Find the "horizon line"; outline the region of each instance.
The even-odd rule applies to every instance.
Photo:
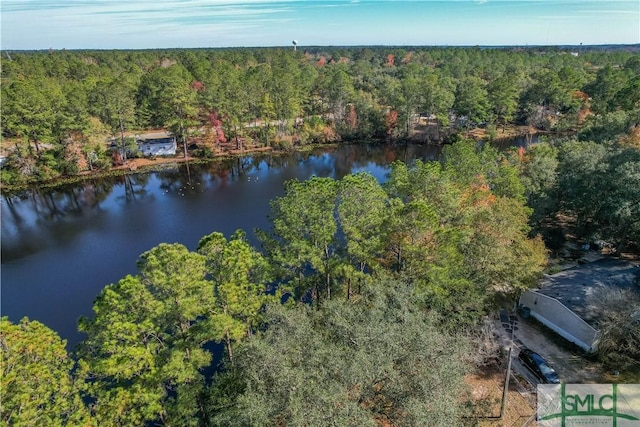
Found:
[[[557,48],[565,48],[574,47],[578,48],[601,47],[636,47],[640,48],[640,43],[620,43],[572,44],[486,44],[482,45],[478,44],[435,44],[431,45],[427,44],[376,44],[338,45],[297,45],[298,48],[400,48],[412,47],[413,48],[538,48],[542,47]],[[160,47],[138,48],[56,48],[52,47],[46,48],[22,49],[18,48],[0,48],[0,52],[31,52],[54,51],[114,51],[175,50],[195,50],[210,49],[214,50],[235,49],[258,49],[281,48],[291,49],[291,45],[266,45],[262,46],[254,45],[247,45],[245,46],[211,46],[189,47]]]

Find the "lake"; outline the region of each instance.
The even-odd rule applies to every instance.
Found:
[[[123,176],[94,179],[53,189],[26,191],[18,195],[4,196],[1,203],[1,313],[15,323],[25,316],[43,323],[60,334],[71,349],[83,338],[76,328],[78,317],[92,315],[91,306],[103,287],[137,271],[136,262],[140,254],[163,242],[179,242],[194,251],[200,238],[214,231],[222,232],[228,237],[237,229],[244,229],[255,246],[259,245],[253,232],[255,228],[269,229],[270,200],[284,194],[283,183],[291,179],[304,180],[312,176],[340,178],[352,172],[367,171],[383,182],[391,161],[435,160],[441,147],[412,145],[399,147],[358,145],[316,149],[308,153],[254,155],[229,160],[195,164],[167,164],[163,170]]]

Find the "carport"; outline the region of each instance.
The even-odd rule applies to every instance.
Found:
[[[640,266],[629,261],[615,258],[604,258],[597,261],[584,264],[562,271],[553,275],[546,275],[540,284],[540,288],[525,291],[520,298],[519,303],[523,311],[536,319],[569,341],[574,343],[586,351],[591,352],[597,350],[598,338],[598,311],[593,301],[593,297],[601,288],[616,287],[622,289],[632,289],[640,293]]]

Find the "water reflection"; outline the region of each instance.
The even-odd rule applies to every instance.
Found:
[[[135,262],[140,254],[162,242],[180,242],[193,249],[201,237],[216,230],[228,235],[240,228],[246,230],[252,243],[258,244],[253,235],[254,228],[268,228],[269,201],[283,194],[283,183],[290,179],[304,180],[312,176],[340,178],[352,172],[367,171],[383,181],[391,161],[432,160],[438,157],[440,147],[411,145],[402,147],[342,146],[286,155],[262,154],[206,163],[168,165],[159,171],[91,180],[54,189],[26,191],[16,194],[3,196],[1,203],[2,313],[15,322],[24,316],[43,322],[55,330],[73,346],[82,338],[76,331],[77,317],[91,314],[92,302],[104,286],[136,271]]]

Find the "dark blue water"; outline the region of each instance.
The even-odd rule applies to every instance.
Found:
[[[245,230],[252,242],[257,245],[253,230],[259,228],[268,229],[269,201],[283,194],[283,183],[290,179],[304,180],[312,176],[340,178],[349,173],[365,170],[383,181],[391,161],[432,160],[438,157],[439,148],[432,146],[386,147],[344,146],[339,148],[284,156],[252,156],[228,161],[194,165],[169,165],[162,171],[94,180],[50,190],[29,191],[18,195],[3,197],[1,204],[1,313],[15,323],[25,316],[45,324],[60,334],[72,349],[82,338],[76,328],[78,317],[91,315],[93,301],[104,286],[116,282],[127,274],[137,274],[136,261],[140,254],[163,242],[179,242],[193,250],[201,237],[218,230],[228,236],[238,229]]]

